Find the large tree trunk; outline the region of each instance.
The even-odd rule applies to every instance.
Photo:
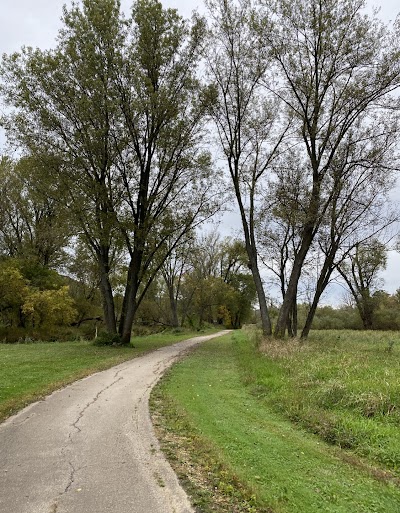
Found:
[[[320,293],[316,291],[309,311],[301,334],[301,339],[305,339],[308,337],[312,324],[317,308],[320,297],[322,293],[323,292]]]
[[[293,311],[293,305],[297,298],[298,283],[299,281],[304,261],[312,242],[313,236],[313,230],[311,230],[304,236],[300,249],[295,258],[288,286],[287,286],[284,299],[281,307],[279,313],[275,329],[275,338],[284,338],[291,312]]]
[[[297,292],[289,315],[288,325],[287,328],[289,337],[294,338],[297,336],[298,323],[297,308]]]
[[[108,264],[99,261],[100,265],[100,288],[102,299],[102,305],[105,325],[108,332],[113,335],[117,333],[116,319],[115,312],[115,307],[113,293],[111,285],[109,278],[109,274],[110,270]]]
[[[144,284],[141,281],[142,264],[143,256],[143,251],[139,250],[134,250],[128,269],[127,280],[123,302],[118,332],[120,336],[122,345],[129,345],[130,343],[133,324],[135,316],[149,286],[150,286],[154,278],[149,278],[143,288],[139,293],[140,286]]]
[[[304,262],[313,241],[317,228],[321,221],[319,210],[320,202],[320,197],[321,177],[315,170],[313,178],[313,185],[312,192],[308,208],[308,220],[304,227],[302,234],[302,241],[298,252],[295,257],[290,278],[279,314],[275,329],[275,338],[284,338],[288,322],[294,303],[297,299],[298,285]],[[313,162],[313,168],[317,170],[317,166]]]
[[[137,305],[132,291],[129,298],[128,297],[126,312],[125,310],[124,322],[121,326],[120,329],[121,345],[129,345],[131,340],[132,330],[134,318],[137,310]]]
[[[251,249],[252,248],[247,248],[249,259],[249,264],[252,274],[255,285],[256,290],[259,303],[260,312],[263,334],[266,336],[270,336],[272,333],[272,328],[269,315],[265,293],[260,274],[257,261],[257,257]]]
[[[328,284],[333,271],[333,264],[337,249],[337,243],[328,254],[325,259],[324,264],[317,282],[316,290],[314,296],[310,309],[307,316],[306,321],[301,334],[301,339],[305,339],[308,337],[312,324],[315,315],[321,296],[326,288]]]
[[[245,240],[246,249],[249,260],[249,267],[252,273],[258,299],[263,333],[266,336],[272,336],[272,327],[269,315],[265,293],[262,282],[258,266],[256,245],[254,229],[254,204],[252,198],[248,222],[246,212],[243,203],[238,179],[237,162],[235,164],[235,171],[233,171],[232,164],[230,162],[230,170],[234,184],[236,197],[240,211]]]
[[[357,304],[358,309],[361,317],[364,329],[369,330],[373,330],[373,317],[374,311],[373,300],[370,295],[369,290],[362,291],[362,298]]]
[[[130,343],[134,318],[138,307],[137,299],[138,287],[138,277],[140,266],[140,255],[134,254],[131,259],[128,269],[127,280],[125,290],[118,331],[120,336],[122,345],[129,345]]]
[[[130,267],[128,271],[128,279],[123,301],[121,316],[119,327],[119,333],[121,340],[121,345],[129,345],[130,343],[134,318],[137,310],[137,303],[136,301],[137,289],[134,284],[134,280],[132,278],[133,275]]]
[[[289,315],[289,317],[287,325],[287,331],[288,335],[290,338],[294,338],[294,333],[292,323],[292,315]]]

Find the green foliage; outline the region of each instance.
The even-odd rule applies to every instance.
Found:
[[[97,322],[101,320],[102,316],[101,296],[98,285],[99,270],[86,248],[79,240],[75,247],[74,256],[68,266],[68,273],[71,278],[68,282],[70,294],[73,299],[77,314],[76,324],[78,327],[89,322]],[[87,333],[85,338],[93,338],[94,334],[94,328],[89,337]]]
[[[98,334],[94,341],[94,345],[99,346],[116,346],[121,345],[121,339],[119,335],[117,334],[111,334],[108,332],[103,331]]]
[[[24,277],[16,262],[9,260],[0,262],[0,310],[3,315],[8,315],[8,312],[12,312],[23,304],[25,298],[28,292],[27,281]],[[3,323],[6,322],[3,317]]]
[[[239,328],[250,319],[252,312],[252,306],[256,293],[253,279],[247,267],[247,256],[243,241],[227,238],[221,241],[218,235],[210,234],[196,240],[191,249],[190,266],[187,270],[181,284],[181,295],[182,309],[187,317],[192,319],[196,318],[200,325],[205,321],[223,324],[228,328]]]
[[[131,18],[125,19],[121,14],[119,0],[85,0],[65,8],[56,46],[50,52],[23,48],[20,53],[4,57],[1,71],[3,96],[14,111],[4,121],[10,137],[48,171],[48,188],[67,204],[69,214],[80,240],[97,266],[99,288],[102,295],[103,317],[107,331],[117,333],[116,318],[120,320],[119,333],[128,344],[137,309],[167,255],[164,243],[169,237],[174,245],[195,225],[212,214],[218,207],[211,185],[211,161],[209,152],[204,149],[204,109],[199,99],[199,84],[196,73],[202,39],[201,20],[194,20],[192,26],[173,9],[166,9],[156,0],[134,1]],[[118,284],[113,283],[122,259],[126,269]],[[116,289],[124,298],[121,306],[114,303]]]
[[[400,330],[400,288],[395,294],[391,295],[384,291],[380,290],[375,291],[372,297],[374,304],[373,329],[384,330]]]
[[[41,266],[36,262],[12,259],[6,259],[0,262],[0,312],[3,338],[9,341],[33,337],[33,331],[38,330],[42,333],[44,328],[49,328],[48,338],[52,338],[50,334],[53,328],[71,325],[76,318],[77,314],[74,301],[69,292],[69,288],[65,283],[65,279],[53,271]]]
[[[359,309],[355,306],[344,305],[336,308],[329,306],[318,307],[313,324],[313,329],[317,330],[332,329],[337,330],[346,329],[359,330],[364,329]],[[400,330],[400,304],[398,291],[393,296],[382,290],[377,290],[371,295],[370,299],[373,309],[372,323],[369,327],[374,330]],[[306,315],[308,306],[304,304],[299,304],[298,309],[299,321],[302,322]]]
[[[21,260],[20,270],[30,288],[26,307],[4,306],[1,312],[12,311],[12,323],[49,324],[50,315],[45,318],[46,303],[60,304],[52,313],[59,323],[73,321],[72,306],[56,292],[66,283],[53,271],[66,261],[72,233],[80,247],[75,256],[86,252],[84,265],[74,275],[79,283],[69,284],[78,312],[74,321],[78,324],[100,318],[99,305],[106,329],[129,343],[134,319],[163,324],[218,322],[237,329],[250,318],[255,292],[246,265],[251,267],[261,305],[266,303],[257,264],[256,225],[267,210],[275,220],[265,223],[267,245],[276,247],[269,257],[278,273],[285,298],[276,333],[284,334],[293,313],[308,257],[318,245],[328,262],[318,295],[327,285],[342,242],[355,239],[362,224],[374,226],[379,203],[391,187],[398,124],[393,110],[384,110],[391,92],[399,87],[398,40],[373,16],[362,15],[362,2],[355,0],[297,1],[264,2],[209,0],[210,23],[196,15],[190,22],[156,0],[135,0],[130,19],[123,18],[120,0],[83,0],[63,9],[62,27],[54,47],[47,51],[25,47],[18,53],[3,56],[0,73],[2,97],[9,108],[1,123],[24,156],[18,162],[4,157],[0,162],[0,253]],[[223,188],[214,190],[211,155],[207,147],[207,115],[214,119],[244,225],[245,246],[239,241],[226,241],[212,254],[195,250],[191,272],[182,272],[178,280],[163,274],[167,289],[153,294],[152,287],[162,290],[160,272],[188,234],[219,209]],[[378,307],[369,285],[355,299],[364,305],[363,325],[372,328],[375,311],[377,327],[393,325],[398,321]],[[357,255],[366,274],[375,266],[364,257],[379,254],[379,242]],[[207,62],[206,83],[202,85],[197,71],[203,53]],[[266,307],[261,309],[265,333],[271,331]],[[271,70],[278,77],[274,84],[267,78]],[[271,227],[277,219],[280,228],[272,234]],[[80,279],[87,271],[91,279]],[[64,317],[59,313],[64,300]]]
[[[365,329],[370,329],[374,327],[374,314],[379,302],[379,296],[373,297],[374,288],[376,291],[378,280],[378,273],[386,267],[387,259],[387,247],[377,239],[373,239],[364,243],[356,244],[353,252],[349,252],[347,259],[342,262],[338,268],[350,291],[357,307]]]
[[[335,330],[348,329],[354,329],[358,330],[362,329],[362,322],[356,308],[349,306],[343,306],[336,308],[329,306],[322,306],[317,309],[313,324],[313,329],[318,330],[331,329]],[[300,310],[304,311],[308,309],[305,305],[300,305]]]
[[[29,283],[30,286],[41,290],[57,290],[65,283],[65,279],[61,276],[55,270],[41,264],[39,262],[26,259],[19,259],[17,263],[24,277]]]
[[[0,226],[0,253],[6,257],[11,257],[36,263],[43,267],[56,267],[65,262],[66,256],[65,249],[69,242],[71,231],[71,220],[65,205],[65,201],[61,202],[56,199],[58,195],[54,188],[54,184],[49,178],[49,169],[41,163],[38,158],[24,157],[16,162],[7,157],[1,157],[0,162]]]
[[[70,324],[75,320],[77,313],[75,309],[73,300],[69,294],[69,286],[64,286],[56,290],[33,290],[28,293],[22,306],[22,312],[33,327],[37,326],[40,327],[46,324],[51,324],[60,326]]]
[[[192,234],[177,247],[170,251],[170,255],[164,263],[161,270],[162,278],[152,283],[137,311],[136,322],[148,326],[171,326],[188,325],[195,329],[200,328],[206,324],[219,324],[231,328],[238,328],[249,319],[252,313],[252,305],[255,295],[254,284],[246,266],[247,261],[242,241],[229,239],[220,240],[218,235],[207,235],[199,238]]]

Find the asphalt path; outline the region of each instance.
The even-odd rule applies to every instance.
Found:
[[[150,421],[148,402],[151,389],[169,366],[186,351],[201,342],[226,333],[222,332],[213,335],[198,337],[166,347],[76,382],[29,406],[0,425],[0,513],[193,513],[188,499],[170,466],[162,455]]]

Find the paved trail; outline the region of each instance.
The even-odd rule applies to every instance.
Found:
[[[160,452],[149,417],[148,400],[151,389],[163,373],[181,353],[201,342],[222,334],[199,337],[163,348],[77,382],[26,408],[0,426],[0,513],[189,513],[193,511],[173,471]]]

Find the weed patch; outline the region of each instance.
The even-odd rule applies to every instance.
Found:
[[[400,334],[390,333],[341,331],[343,332],[316,331],[312,333],[310,339],[304,343],[285,341],[280,349],[278,343],[266,341],[260,346],[264,362],[261,368],[254,361],[259,359],[257,355],[248,351],[245,334],[238,334],[237,341],[242,358],[238,361],[245,383],[249,382],[249,368],[259,369],[251,372],[252,389],[264,386],[268,375],[272,384],[262,396],[268,406],[321,437],[324,441],[342,448],[350,449],[360,456],[368,458],[373,465],[382,465],[400,477],[400,386],[398,380],[400,373]]]

